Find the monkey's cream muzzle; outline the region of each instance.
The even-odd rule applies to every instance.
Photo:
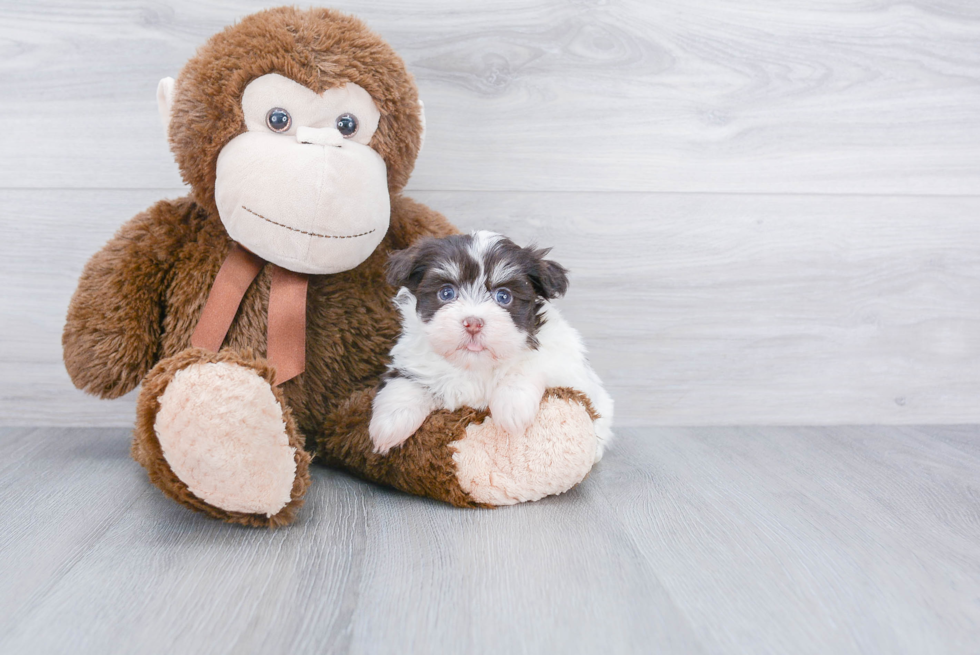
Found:
[[[333,128],[300,128],[297,138],[289,139],[279,135],[247,132],[233,139],[222,151],[218,159],[215,198],[220,217],[231,237],[262,258],[295,272],[314,274],[330,274],[352,269],[369,257],[387,232],[390,210],[386,170],[383,159],[370,147],[346,140]]]

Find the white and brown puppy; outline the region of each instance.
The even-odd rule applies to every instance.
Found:
[[[462,406],[489,410],[493,420],[513,435],[522,435],[536,416],[546,387],[571,387],[588,395],[600,417],[595,424],[598,444],[596,462],[612,437],[613,402],[589,364],[581,337],[548,301],[564,294],[569,284],[564,267],[544,258],[548,251],[521,247],[499,234],[483,231],[471,234],[424,240],[392,255],[388,270],[389,283],[400,289],[394,300],[402,315],[402,334],[391,352],[392,361],[375,398],[369,432],[377,451],[384,453],[411,437],[432,411],[442,408],[453,410]]]

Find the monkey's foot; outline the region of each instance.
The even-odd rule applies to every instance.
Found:
[[[492,505],[509,505],[562,493],[572,488],[587,476],[594,463],[597,445],[594,425],[595,413],[582,393],[566,389],[548,389],[534,422],[521,437],[514,437],[489,417],[481,423],[472,423],[466,427],[466,437],[452,444],[459,486],[476,502]]]
[[[291,522],[309,484],[309,458],[280,392],[272,386],[273,372],[268,366],[228,351],[217,354],[193,348],[159,363],[145,379],[138,405],[138,422],[133,445],[133,457],[147,468],[152,481],[172,499],[217,518],[248,525],[276,526]]]

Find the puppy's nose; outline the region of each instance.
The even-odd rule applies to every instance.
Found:
[[[462,324],[468,333],[472,335],[475,335],[479,333],[484,325],[483,319],[473,316],[463,318]]]

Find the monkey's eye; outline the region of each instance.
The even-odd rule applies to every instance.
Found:
[[[456,298],[456,289],[451,285],[447,284],[440,288],[437,293],[439,299],[443,302],[450,302]]]
[[[494,298],[497,303],[502,306],[508,306],[512,301],[512,294],[508,289],[504,288],[498,288],[494,293]]]
[[[336,126],[339,132],[346,138],[352,137],[357,131],[359,124],[355,115],[348,113],[340,115],[336,120]]]
[[[291,116],[285,109],[277,107],[270,109],[266,116],[266,123],[269,129],[274,132],[281,133],[287,131],[291,125]]]

